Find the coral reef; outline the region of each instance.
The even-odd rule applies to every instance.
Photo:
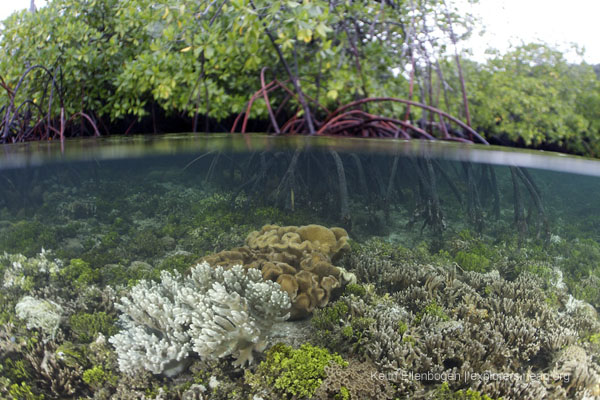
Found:
[[[355,282],[355,276],[339,267],[333,265],[334,260],[338,260],[349,248],[347,232],[341,228],[328,228],[318,225],[280,227],[276,225],[266,225],[259,231],[251,232],[246,239],[246,246],[206,256],[203,260],[215,265],[228,265],[241,264],[248,268],[257,268],[261,270],[264,279],[279,283],[282,289],[287,292],[292,302],[291,319],[299,319],[311,314],[315,308],[324,307],[329,301],[333,290],[350,282]]]
[[[313,224],[299,227],[294,226],[280,227],[276,225],[266,225],[259,231],[251,232],[247,237],[246,242],[249,248],[263,252],[271,253],[276,252],[280,253],[285,252],[299,254],[318,252],[328,257],[333,261],[340,255],[340,251],[348,248],[348,233],[342,228],[333,228],[329,229],[322,226]]]
[[[587,354],[586,350],[577,345],[570,345],[559,351],[554,360],[554,365],[549,375],[562,382],[561,391],[556,391],[570,398],[588,398],[600,396],[600,366],[593,361],[593,357]]]
[[[385,379],[379,379],[379,373],[375,366],[369,362],[363,362],[349,361],[347,367],[336,363],[331,363],[324,368],[327,377],[316,391],[314,395],[315,399],[325,400],[333,398],[387,400],[386,399],[395,399],[395,391],[390,383]]]
[[[574,290],[574,294],[576,297],[587,301],[591,304],[597,309],[600,310],[600,277],[592,274],[585,278],[580,280],[576,283],[572,283]]]
[[[83,369],[80,364],[80,360],[82,356],[78,351],[74,351],[68,346],[64,345],[60,346],[54,341],[44,342],[40,340],[25,356],[42,385],[53,398],[63,398],[71,396],[81,390],[82,386],[82,378]],[[75,357],[77,360],[69,360],[70,357]]]
[[[450,388],[447,382],[445,382],[437,388],[432,393],[432,394],[429,398],[437,400],[495,400],[486,394],[482,394],[478,391],[470,389],[454,391]],[[502,398],[497,399],[502,400]]]
[[[566,348],[572,348],[580,338],[600,329],[598,318],[582,301],[569,307],[551,299],[555,296],[565,300],[569,296],[557,286],[547,287],[542,279],[524,272],[512,281],[505,280],[495,271],[485,273],[457,271],[453,266],[444,263],[424,265],[409,260],[402,264],[363,255],[350,259],[353,268],[360,280],[376,283],[384,296],[368,294],[362,298],[352,295],[342,297],[338,302],[344,302],[350,311],[350,317],[334,324],[329,322],[327,329],[340,337],[348,336],[348,327],[356,328],[351,322],[358,318],[367,318],[374,321],[362,330],[362,335],[368,339],[364,348],[366,355],[382,369],[393,376],[393,381],[400,390],[415,393],[439,381],[440,377],[460,376],[469,378],[460,382],[491,396],[511,398],[539,398],[553,396],[590,395],[598,392],[598,365],[582,348],[577,355],[566,359],[558,355]],[[527,374],[543,374],[551,369],[564,380],[556,384],[539,379],[527,382]],[[433,378],[418,381],[406,379],[409,374],[433,374]],[[515,379],[485,379],[492,374],[505,374]],[[450,388],[460,389],[456,382],[449,381]],[[357,347],[347,346],[348,351]]]
[[[599,398],[600,355],[600,250],[596,206],[588,192],[589,208],[579,216],[556,205],[546,208],[550,217],[556,216],[549,239],[519,236],[514,233],[512,211],[502,206],[499,218],[487,221],[482,232],[471,231],[462,219],[461,200],[448,195],[439,199],[458,212],[445,214],[449,228],[435,248],[429,236],[405,229],[415,208],[408,203],[424,201],[417,180],[397,174],[394,191],[402,199],[382,198],[386,185],[385,176],[374,177],[373,189],[349,198],[352,239],[341,228],[325,228],[337,224],[338,197],[316,198],[310,190],[295,189],[295,210],[273,207],[268,194],[262,198],[260,192],[270,176],[245,186],[239,157],[231,155],[231,166],[211,168],[213,176],[237,178],[233,184],[207,181],[209,165],[171,168],[158,159],[122,164],[102,161],[92,176],[84,169],[48,169],[32,203],[0,205],[0,399],[74,398],[259,400],[289,398],[332,398],[337,399],[392,398],[489,400],[493,399]],[[298,320],[278,322],[287,312],[283,306],[285,295],[294,302],[289,311]],[[315,185],[310,172],[296,175],[310,189]],[[212,266],[202,271],[191,268],[201,256]],[[117,351],[107,338],[115,335],[124,339]],[[270,351],[260,352],[267,343],[280,343]],[[258,189],[256,197],[246,191],[251,185]],[[118,323],[116,301],[124,313]],[[459,381],[444,379],[464,373]],[[559,195],[545,198],[558,203]],[[237,283],[229,285],[226,273]],[[442,179],[439,190],[448,189]]]
[[[51,338],[54,338],[58,329],[63,311],[63,308],[58,304],[49,300],[42,300],[29,296],[24,296],[15,306],[16,315],[23,320],[26,321],[26,325],[28,329],[38,328],[46,335]]]
[[[169,376],[177,375],[187,366],[189,355],[192,350],[202,357],[216,358],[234,355],[238,366],[253,360],[252,352],[265,350],[270,324],[286,319],[290,304],[288,295],[281,290],[278,284],[263,280],[260,271],[253,269],[246,271],[240,266],[235,266],[227,270],[202,263],[193,268],[185,280],[177,273],[162,272],[160,284],[142,281],[133,287],[128,297],[123,297],[117,306],[123,313],[121,320],[124,330],[109,339],[118,352],[120,370],[125,371],[135,371],[142,368]]]

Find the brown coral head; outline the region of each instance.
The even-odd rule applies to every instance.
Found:
[[[330,259],[322,253],[317,251],[316,251],[309,253],[305,254],[303,258],[300,263],[300,265],[301,269],[310,270],[312,269],[313,264],[315,264],[322,261],[328,262]]]
[[[279,237],[283,237],[286,234],[290,232],[294,232],[295,233],[298,229],[298,227],[296,226],[290,226],[280,227],[276,225],[272,225],[276,230]]]
[[[311,224],[312,225],[301,226],[297,231],[303,241],[308,241],[312,243],[315,248],[320,250],[327,254],[329,254],[332,248],[336,248],[337,240],[335,234],[329,229],[323,226],[319,225]]]
[[[298,283],[300,292],[307,292],[310,288],[318,286],[318,277],[314,274],[308,271],[301,271],[294,275]]]
[[[302,242],[301,238],[299,234],[295,232],[286,232],[281,236],[280,240],[285,243],[295,243],[299,244]]]
[[[340,287],[340,284],[338,280],[332,276],[326,276],[321,279],[320,285],[326,292],[328,297],[330,296],[332,291],[336,288]]]
[[[273,263],[269,262],[265,262],[263,265],[261,270],[262,274],[264,280],[268,280],[275,281],[283,272],[280,266],[276,265]]]
[[[348,241],[349,239],[348,237],[344,237],[339,240],[336,246],[333,250],[332,261],[335,261],[334,262],[338,259],[346,252],[350,250],[350,245]]]
[[[340,258],[343,253],[350,250],[349,238],[348,234],[345,229],[338,227],[334,227],[330,229],[335,235],[337,240],[337,244],[333,250],[334,254],[332,256],[332,261],[336,262],[338,258]]]
[[[307,316],[311,313],[314,308],[311,304],[311,300],[307,293],[300,293],[292,304],[292,308],[290,312],[290,319],[295,320],[303,318]]]
[[[299,266],[299,259],[298,255],[292,252],[286,251],[282,251],[280,252],[273,252],[269,254],[269,259],[272,261],[276,261],[285,263],[296,268]]]
[[[304,254],[316,251],[324,253],[327,258],[337,257],[338,253],[345,249],[349,248],[348,242],[348,233],[342,228],[334,228],[330,229],[320,225],[313,224],[299,227],[295,226],[280,227],[275,225],[266,225],[259,231],[251,232],[246,239],[246,243],[249,248],[263,252],[265,251],[278,252],[287,252],[296,257],[300,257]]]
[[[349,235],[345,229],[340,227],[333,227],[329,229],[335,234],[336,240],[339,240],[343,238],[348,238]]]
[[[255,261],[255,256],[252,250],[247,247],[239,247],[231,250],[227,250],[217,253],[208,255],[198,260],[194,265],[205,261],[214,267],[217,266],[221,266],[227,268],[236,265],[243,265],[245,269],[255,266],[251,264]]]
[[[297,296],[299,287],[295,277],[289,274],[283,274],[278,277],[276,282],[280,285],[282,290],[286,291],[291,301],[295,300]]]
[[[268,248],[274,244],[279,242],[279,237],[277,234],[277,229],[264,229],[271,226],[268,225],[263,227],[261,231],[254,231],[249,234],[246,240],[246,245],[252,249],[259,250],[263,250]],[[276,228],[278,227],[272,226]]]
[[[297,271],[296,268],[295,268],[287,263],[274,261],[273,264],[281,268],[283,274],[290,274],[294,275]]]
[[[298,257],[302,257],[305,253],[309,253],[313,251],[313,247],[310,242],[304,241],[299,243],[293,242],[285,242],[281,245],[279,250],[286,251]]]
[[[311,288],[307,292],[311,300],[311,304],[312,308],[311,310],[317,307],[323,307],[327,304],[329,300],[329,296],[327,292],[323,289],[319,287]]]
[[[337,279],[340,275],[340,271],[338,267],[333,266],[333,265],[327,262],[318,262],[314,267],[312,271],[314,273],[321,277],[333,276]]]

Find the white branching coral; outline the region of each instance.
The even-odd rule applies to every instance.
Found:
[[[213,268],[205,262],[195,266],[188,277],[183,278],[177,273],[162,272],[160,283],[141,282],[133,288],[129,296],[122,298],[117,307],[125,313],[121,318],[124,330],[110,339],[117,351],[121,371],[134,371],[142,367],[153,372],[173,376],[186,367],[191,350],[205,358],[217,358],[233,355],[236,359],[235,364],[240,365],[253,360],[253,351],[261,351],[265,348],[270,327],[273,323],[287,319],[291,301],[286,292],[282,291],[277,283],[263,280],[260,271],[253,269],[246,271],[239,265],[226,270],[221,267]]]
[[[133,371],[142,367],[155,373],[164,372],[169,375],[175,375],[185,368],[185,363],[188,357],[190,348],[190,339],[184,324],[180,323],[176,310],[179,305],[178,293],[181,283],[181,275],[162,272],[160,284],[143,280],[133,287],[128,297],[123,297],[117,307],[126,314],[120,316],[124,330],[109,339],[116,349],[119,359],[119,366],[122,371]]]

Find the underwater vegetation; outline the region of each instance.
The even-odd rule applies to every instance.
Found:
[[[348,363],[343,360],[339,355],[330,353],[327,349],[306,344],[296,349],[280,343],[270,348],[266,355],[266,359],[257,368],[255,373],[247,373],[244,379],[256,386],[272,387],[274,391],[284,397],[311,398],[322,384],[324,379],[327,375],[325,369],[331,365],[347,367]]]
[[[395,160],[340,154],[348,191],[340,190],[337,158],[326,152],[321,155],[282,153],[278,156],[255,154],[252,159],[224,156],[206,157],[176,171],[157,158],[148,172],[126,163],[95,170],[38,176],[33,208],[26,202],[0,202],[0,398],[5,399],[350,399],[500,399],[589,398],[600,395],[600,251],[593,213],[570,214],[556,197],[544,196],[543,215],[525,181],[515,174],[524,218],[515,220],[515,190],[503,190],[495,211],[493,186],[471,184],[492,179],[491,168],[447,164],[398,158],[394,177],[375,173],[393,165]],[[494,173],[497,187],[514,189],[512,171],[496,169]],[[306,174],[306,168],[335,170],[334,176]],[[399,173],[417,164],[420,172],[409,178]],[[478,191],[479,205],[469,204],[474,186]],[[551,184],[536,180],[540,194]],[[359,163],[368,179],[361,183]],[[28,196],[26,189],[11,195]],[[438,203],[431,187],[434,179]]]

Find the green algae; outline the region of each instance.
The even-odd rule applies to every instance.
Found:
[[[116,384],[118,378],[110,371],[106,371],[103,367],[99,366],[95,366],[91,368],[84,371],[82,376],[82,380],[93,389],[97,390],[104,386],[107,382],[108,383],[113,385]]]
[[[30,256],[39,253],[42,248],[51,249],[58,247],[58,238],[51,225],[45,224],[39,221],[19,220],[7,228],[0,237],[0,249],[10,250],[11,253],[19,253]]]
[[[325,308],[316,310],[311,320],[312,325],[318,330],[327,331],[332,329],[348,317],[349,309],[346,303],[342,301],[338,301],[329,305]]]
[[[361,285],[352,283],[349,283],[344,289],[344,294],[347,295],[354,295],[358,297],[362,297],[366,295],[367,291],[365,287]]]
[[[8,393],[11,399],[20,400],[42,400],[46,397],[42,394],[36,394],[32,391],[32,387],[25,382],[21,382],[21,384],[12,384],[8,389]]]
[[[439,388],[435,390],[433,397],[436,400],[502,400],[502,398],[495,399],[485,394],[483,394],[478,391],[470,389],[463,390],[453,391],[445,381]]]
[[[266,360],[259,365],[255,376],[265,380],[267,384],[273,387],[288,398],[310,398],[325,378],[325,368],[332,362],[344,367],[348,364],[338,354],[332,354],[326,349],[306,344],[297,349],[281,344],[276,344],[266,353]]]
[[[99,283],[100,277],[100,271],[91,267],[89,263],[84,261],[81,259],[72,259],[68,265],[60,271],[60,276],[65,279],[77,289],[82,289],[90,285]]]
[[[83,343],[88,343],[94,340],[98,337],[98,334],[102,334],[107,337],[116,334],[119,329],[115,326],[116,318],[109,315],[103,311],[92,313],[82,312],[73,314],[69,319],[69,326],[74,337],[79,341]]]
[[[426,305],[422,310],[418,312],[413,321],[417,325],[421,323],[422,318],[427,315],[428,316],[436,317],[442,321],[446,321],[450,320],[450,318],[441,306],[434,301]]]

